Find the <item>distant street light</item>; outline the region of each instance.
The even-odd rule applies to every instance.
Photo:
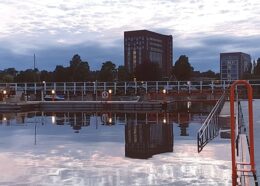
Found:
[[[44,101],[44,95],[45,83],[47,82],[43,81],[42,82],[41,96],[41,100]]]
[[[53,88],[51,91],[52,97],[52,101],[54,101],[55,91]]]
[[[167,121],[165,117],[163,120],[164,125],[165,124],[166,124]]]
[[[163,94],[166,94],[166,89],[163,89]]]
[[[5,102],[5,100],[7,92],[6,90],[3,90],[3,102]]]
[[[112,95],[112,90],[110,89],[108,90],[109,96],[109,101],[111,101]]]

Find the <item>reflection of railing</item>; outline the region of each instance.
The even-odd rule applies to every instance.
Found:
[[[220,98],[217,102],[199,130],[197,134],[197,138],[198,152],[201,152],[204,146],[210,141],[217,136],[219,132],[218,119],[219,114],[225,102],[226,93],[224,92]]]

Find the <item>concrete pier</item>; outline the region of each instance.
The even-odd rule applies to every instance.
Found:
[[[3,112],[14,112],[25,111],[30,110],[30,111],[34,110],[51,111],[79,111],[83,110],[88,111],[111,110],[114,111],[119,110],[117,111],[128,110],[132,110],[139,111],[143,110],[148,111],[159,111],[166,108],[162,108],[166,102],[163,105],[163,102],[159,101],[154,101],[150,102],[146,101],[144,102],[122,101],[26,101],[28,102],[10,103],[1,103],[0,106],[0,111]],[[167,102],[166,107],[169,108],[172,104],[171,102]]]

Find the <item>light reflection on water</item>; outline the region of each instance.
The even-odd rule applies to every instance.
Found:
[[[213,143],[209,145],[199,154],[197,153],[196,138],[196,133],[207,114],[183,112],[175,113],[158,113],[154,112],[144,113],[112,113],[108,112],[100,113],[74,112],[58,113],[30,112],[32,113],[4,114],[0,114],[0,133],[1,137],[0,148],[0,168],[1,174],[0,185],[15,185],[19,184],[30,185],[231,185],[230,156],[230,145],[228,140],[216,139]],[[161,130],[161,134],[152,140],[145,142],[149,147],[164,144],[161,138],[165,137],[165,134],[160,126],[173,126],[172,142],[174,142],[172,151],[160,154],[155,153],[151,158],[145,160],[141,159],[134,159],[126,157],[125,146],[126,146],[125,133],[127,126],[138,126],[157,126],[156,131]],[[142,129],[133,127],[132,134],[137,135],[137,131]],[[152,134],[154,129],[149,129],[147,133]],[[135,144],[134,148],[140,147]]]

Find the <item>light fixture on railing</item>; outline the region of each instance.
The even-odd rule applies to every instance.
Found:
[[[55,124],[56,122],[56,116],[54,114],[52,117],[51,115],[52,124]]]
[[[167,122],[166,118],[164,118],[163,121],[164,124],[168,123]]]
[[[163,94],[166,94],[166,89],[163,89],[162,93],[163,91]]]

